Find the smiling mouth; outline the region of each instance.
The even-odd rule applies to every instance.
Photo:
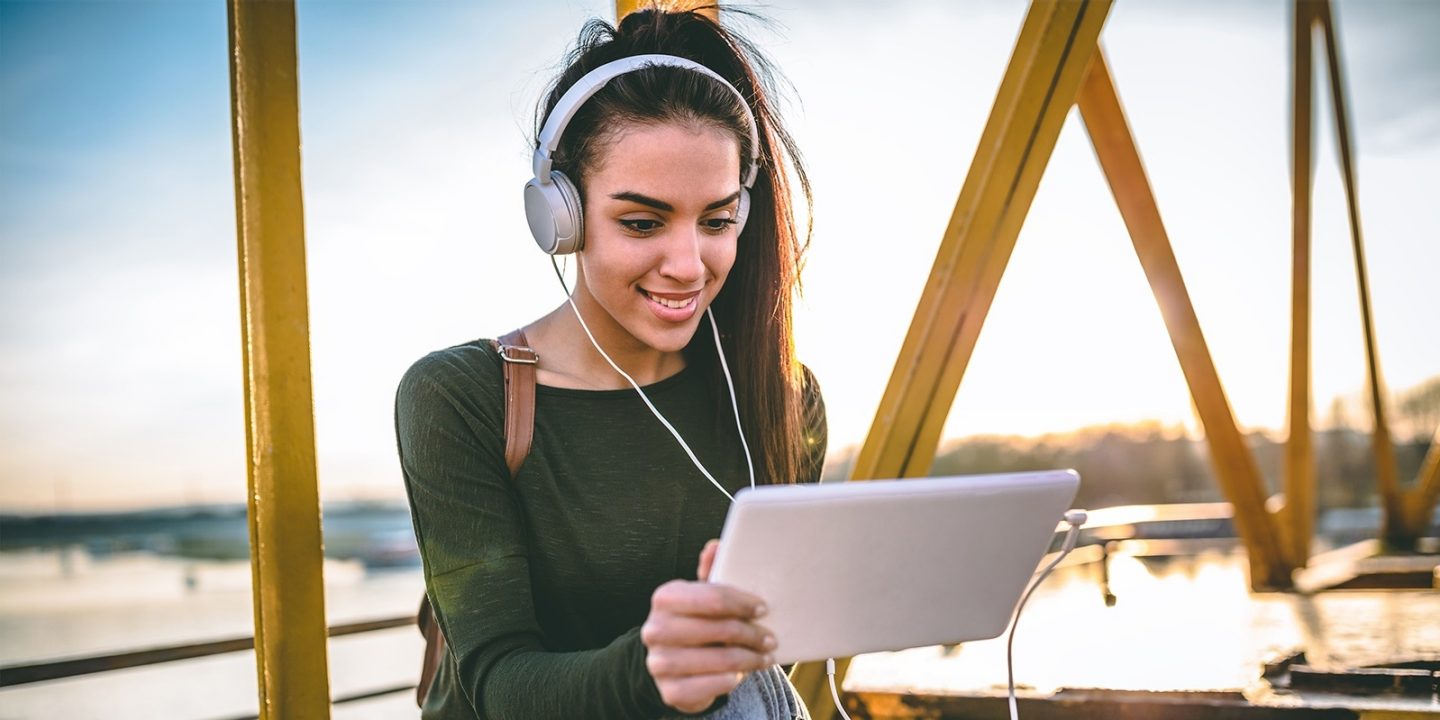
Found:
[[[695,303],[699,295],[699,291],[680,294],[659,294],[640,288],[641,294],[651,301],[666,308],[678,310],[687,308]]]

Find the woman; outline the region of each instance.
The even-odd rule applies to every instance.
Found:
[[[791,140],[770,107],[766,65],[747,43],[698,12],[631,13],[616,27],[592,20],[540,110],[536,178],[526,189],[527,212],[538,242],[549,252],[576,250],[576,284],[566,303],[521,329],[537,356],[534,435],[528,456],[513,477],[506,466],[502,363],[490,341],[477,341],[431,353],[411,367],[399,386],[396,411],[399,450],[431,602],[450,648],[424,704],[425,718],[645,718],[705,714],[715,717],[787,718],[807,715],[769,653],[775,642],[763,625],[764,600],[734,588],[705,582],[729,499],[742,486],[817,481],[825,449],[824,410],[817,385],[794,358],[790,314],[803,246],[795,230],[783,159],[788,157],[808,201],[809,187]]]

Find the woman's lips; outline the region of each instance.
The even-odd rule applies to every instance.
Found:
[[[667,322],[677,323],[689,320],[696,312],[700,291],[695,291],[684,293],[670,293],[654,292],[640,287],[640,293],[645,297],[647,306],[660,319]]]

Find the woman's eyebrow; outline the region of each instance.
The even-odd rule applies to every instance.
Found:
[[[674,206],[667,202],[632,191],[622,191],[610,195],[611,199],[633,202],[651,207],[667,212],[674,212]],[[726,197],[708,204],[703,210],[707,212],[730,204],[737,201],[741,192],[737,191]]]

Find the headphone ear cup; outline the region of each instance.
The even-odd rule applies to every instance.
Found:
[[[748,189],[742,186],[738,199],[735,220],[736,236],[738,237],[743,230],[748,218],[750,207],[750,197]]]
[[[523,189],[527,221],[535,241],[542,251],[552,255],[570,254],[580,249],[583,242],[583,216],[578,189],[561,171],[552,171],[549,184],[532,178]]]

